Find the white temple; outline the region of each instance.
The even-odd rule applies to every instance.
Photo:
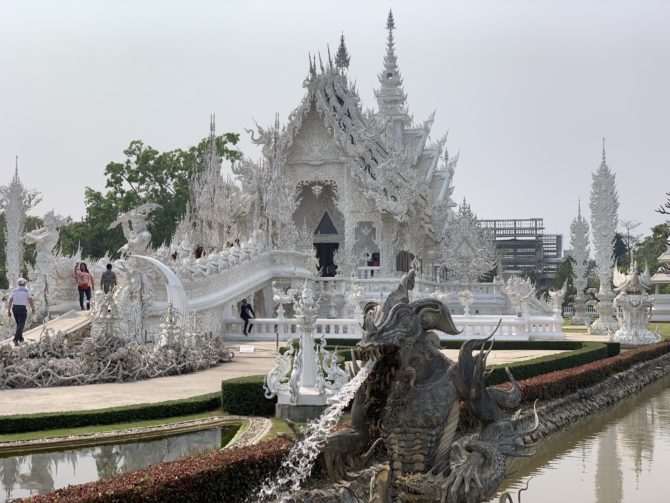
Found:
[[[377,112],[363,112],[357,91],[348,78],[349,57],[342,37],[336,59],[310,58],[308,75],[304,82],[306,93],[301,103],[290,115],[287,124],[280,128],[278,121],[270,128],[257,127],[259,136],[252,132],[252,140],[262,146],[263,159],[259,164],[245,159],[232,169],[241,179],[244,192],[256,195],[251,215],[237,214],[238,227],[262,228],[274,246],[295,245],[281,233],[308,232],[317,251],[322,276],[335,275],[333,256],[336,250],[354,258],[359,265],[379,266],[385,274],[407,269],[414,256],[419,259],[425,272],[434,272],[441,264],[442,234],[454,203],[451,198],[455,159],[450,159],[445,147],[446,135],[435,141],[430,140],[433,115],[421,124],[415,124],[410,117],[395,53],[393,15],[389,13],[387,24],[388,35],[384,60],[379,76],[380,88],[376,90]],[[266,219],[260,218],[259,209],[264,209]]]
[[[80,256],[64,257],[54,250],[60,223],[52,215],[44,221],[45,227],[24,237],[39,250],[32,288],[44,299],[40,314],[58,316],[60,338],[90,326],[90,336],[102,343],[113,335],[127,346],[195,347],[192,341],[201,337],[205,347],[221,347],[218,337],[243,339],[239,308],[243,298],[255,307],[254,338],[306,339],[361,337],[360,310],[368,300],[383,302],[410,266],[417,270],[415,296],[433,296],[448,305],[462,338],[485,338],[495,331],[497,340],[563,339],[560,305],[566,289],[551,293],[551,304],[537,297],[535,287],[528,279],[504,278],[499,267],[493,280],[481,281],[498,266],[494,243],[465,201],[456,213],[452,197],[456,158],[448,157],[445,134],[437,141],[430,140],[433,117],[416,125],[409,114],[395,53],[393,17],[389,12],[385,55],[376,93],[377,111],[364,112],[358,95],[348,76],[349,55],[342,38],[335,58],[310,57],[304,98],[282,127],[277,116],[273,126],[250,131],[252,141],[262,147],[262,159],[257,162],[244,158],[231,167],[236,179],[223,178],[213,115],[210,119],[209,143],[202,167],[190,180],[189,206],[169,246],[152,251],[148,216],[158,205],[145,204],[119,216],[111,225],[121,225],[127,242],[114,266],[119,282],[113,293],[94,292],[91,312],[79,311],[72,271]],[[303,375],[295,382],[283,380],[288,360],[278,361],[279,369],[269,390],[296,404],[301,400],[293,395],[298,388],[335,389],[342,381],[322,348],[297,353],[301,355],[318,355],[318,365],[302,361],[303,368],[316,368],[321,378]],[[89,260],[85,259],[97,279],[110,259]],[[167,373],[177,364],[160,359],[155,365]],[[204,358],[208,365],[227,358],[227,353]],[[34,336],[42,340],[50,327],[43,325]],[[11,239],[13,247],[22,239],[21,233]],[[308,322],[304,316],[306,304],[311,305]],[[0,326],[7,325],[0,312]]]

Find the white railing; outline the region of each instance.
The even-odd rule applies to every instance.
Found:
[[[463,332],[457,335],[449,335],[441,332],[437,332],[442,340],[455,339],[486,338],[492,334],[500,321],[500,325],[494,336],[496,340],[511,340],[550,339],[563,338],[562,321],[546,317],[537,317],[523,318],[509,315],[501,316],[468,316],[456,315],[452,317],[456,327]],[[299,336],[300,330],[296,319],[261,318],[249,321],[253,323],[253,328],[249,337],[242,335],[243,324],[242,320],[227,320],[224,324],[224,337],[230,340],[273,340],[286,341],[290,338]],[[319,318],[315,324],[315,336],[327,338],[358,339],[362,337],[361,319],[333,319]]]
[[[249,321],[253,326],[250,337],[256,340],[273,340],[277,338],[281,341],[285,341],[300,334],[297,319],[258,318]],[[359,339],[362,335],[360,320],[354,319],[323,319],[316,320],[315,327],[315,336],[324,337]],[[229,339],[241,339],[245,338],[242,332],[244,324],[242,320],[228,320],[224,325],[224,336]]]
[[[586,314],[591,317],[595,317],[599,315],[598,314],[595,305],[586,305]],[[569,317],[574,316],[575,313],[574,306],[566,306],[563,310],[563,317]]]
[[[380,274],[379,272],[380,266],[360,266],[357,270],[357,275],[358,279],[372,279],[376,274],[378,278]]]

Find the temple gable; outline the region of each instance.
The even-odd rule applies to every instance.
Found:
[[[314,165],[319,165],[331,162],[340,162],[346,154],[337,146],[331,134],[326,128],[321,118],[313,105],[310,110],[307,114],[288,151],[287,164],[292,165],[299,165],[303,164]]]

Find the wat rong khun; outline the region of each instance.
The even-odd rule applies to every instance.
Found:
[[[348,74],[349,55],[343,37],[335,58],[310,58],[304,98],[285,123],[249,132],[263,152],[259,163],[243,158],[233,164],[235,179],[223,178],[213,118],[201,169],[190,180],[188,207],[169,244],[152,248],[151,214],[161,209],[159,202],[143,204],[116,216],[109,228],[121,227],[127,243],[99,259],[64,253],[58,243],[66,223],[52,211],[41,219],[41,227],[26,231],[26,193],[17,170],[3,194],[7,281],[0,321],[0,501],[22,498],[37,502],[150,501],[478,502],[513,501],[525,491],[537,501],[549,501],[552,488],[523,473],[581,428],[590,428],[595,418],[641,405],[657,403],[648,388],[670,386],[670,342],[662,341],[667,325],[649,326],[650,320],[670,321],[669,299],[657,287],[669,281],[670,248],[662,254],[655,272],[632,259],[626,271],[611,259],[618,207],[615,179],[604,154],[591,182],[590,226],[579,207],[571,229],[573,299],[566,301],[568,282],[541,295],[530,277],[507,272],[495,238],[465,201],[459,206],[451,199],[457,159],[448,155],[445,136],[431,142],[432,117],[417,125],[409,116],[395,51],[393,16],[388,15],[386,48],[375,112],[364,112]],[[20,277],[26,278],[35,310],[20,341],[7,303]],[[110,263],[117,279],[111,287],[94,291],[88,310],[80,300],[73,272],[85,261],[96,283]],[[597,499],[605,484],[597,483],[579,501],[621,501],[623,482],[617,482],[615,499]],[[588,271],[595,271],[599,287],[587,289]],[[34,261],[24,261],[26,247],[34,250]],[[616,451],[615,439],[600,447]]]

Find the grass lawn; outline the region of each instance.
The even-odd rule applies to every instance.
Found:
[[[219,416],[222,414],[218,411],[212,411],[203,413],[191,415],[135,422],[131,422],[75,428],[47,430],[5,435],[0,435],[0,442],[23,441],[50,438],[76,436],[138,428],[167,425],[182,422]]]
[[[664,340],[670,339],[670,323],[666,322],[665,323],[657,322],[659,323],[654,322],[649,324],[649,330],[654,332],[658,329]]]

